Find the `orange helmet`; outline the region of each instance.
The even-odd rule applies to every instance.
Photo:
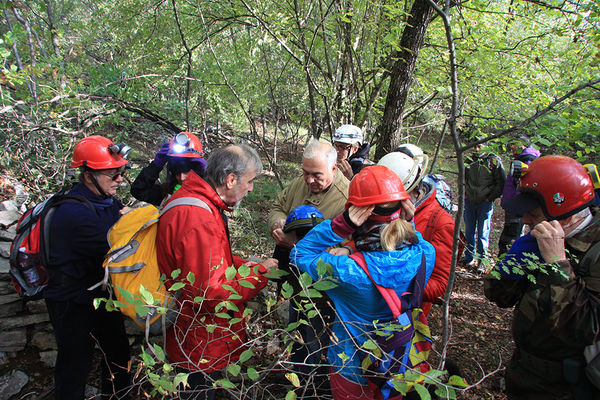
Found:
[[[126,158],[132,148],[122,143],[118,145],[114,144],[110,139],[100,136],[95,135],[84,138],[77,143],[74,149],[71,167],[75,168],[84,167],[97,170],[119,168],[128,164]]]
[[[167,155],[171,157],[194,158],[203,157],[204,155],[201,141],[197,136],[189,132],[180,132],[171,139]]]
[[[385,166],[381,165],[374,165],[365,168],[355,175],[350,184],[348,200],[346,204],[347,209],[350,205],[361,206],[366,206],[389,202],[409,199],[410,195],[406,191],[400,178],[392,170]]]
[[[554,220],[563,219],[580,211],[593,203],[595,196],[594,188],[590,176],[584,166],[572,158],[560,155],[552,155],[542,157],[530,163],[526,170],[520,172],[524,175],[520,179],[518,189],[520,194],[505,203],[504,208],[516,215],[522,215],[540,206],[548,220]]]

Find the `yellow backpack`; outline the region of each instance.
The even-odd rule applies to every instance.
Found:
[[[160,211],[154,206],[150,205],[132,210],[123,215],[111,228],[108,233],[108,240],[111,247],[104,260],[105,276],[102,283],[105,287],[111,288],[115,298],[120,303],[120,311],[146,330],[146,335],[164,332],[175,320],[179,311],[176,301],[177,293],[167,291],[161,276],[157,260],[156,239],[159,218],[172,208],[182,205],[190,205],[200,207],[212,212],[207,204],[198,198],[190,197],[182,197],[170,202]]]

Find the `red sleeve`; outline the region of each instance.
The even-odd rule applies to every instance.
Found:
[[[451,263],[452,239],[454,228],[454,222],[452,220],[439,224],[434,231],[431,243],[434,247],[436,252],[436,258],[433,271],[425,288],[423,300],[427,302],[442,303],[439,298],[443,297],[446,291],[450,270]]]
[[[204,298],[203,306],[214,312],[214,306],[224,300],[229,300],[237,304],[242,304],[256,295],[260,290],[266,286],[268,279],[262,275],[267,271],[263,266],[250,267],[248,275],[243,278],[239,273],[240,267],[245,261],[238,257],[232,258],[229,242],[226,237],[221,235],[219,226],[210,223],[208,214],[203,222],[195,224],[195,228],[188,231],[175,248],[176,265],[180,266],[181,273],[177,280],[186,283],[184,294],[192,299],[199,296]],[[228,267],[232,265],[238,270],[229,280]],[[194,284],[189,284],[186,279],[189,272],[194,274]],[[241,284],[242,280],[249,283]],[[235,293],[240,295],[231,297]]]

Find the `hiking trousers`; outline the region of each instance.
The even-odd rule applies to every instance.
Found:
[[[101,393],[103,399],[125,399],[131,384],[127,366],[130,359],[129,343],[124,328],[121,312],[109,312],[103,307],[95,310],[91,304],[81,304],[70,301],[58,301],[51,299],[46,299],[46,303],[56,339],[58,350],[54,374],[56,400],[83,400],[89,372],[91,371],[95,345],[98,344],[101,351],[102,359]]]

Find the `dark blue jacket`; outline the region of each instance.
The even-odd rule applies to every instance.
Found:
[[[69,194],[80,196],[89,200],[94,205],[94,210],[90,209],[85,203],[75,201],[66,203],[57,208],[50,226],[49,261],[50,283],[44,292],[44,297],[60,301],[70,300],[83,304],[90,303],[94,297],[106,295],[98,290],[91,292],[86,289],[103,279],[104,273],[102,263],[105,255],[109,249],[107,238],[108,229],[120,218],[119,210],[124,206],[115,198],[101,199],[80,182],[70,190]]]

